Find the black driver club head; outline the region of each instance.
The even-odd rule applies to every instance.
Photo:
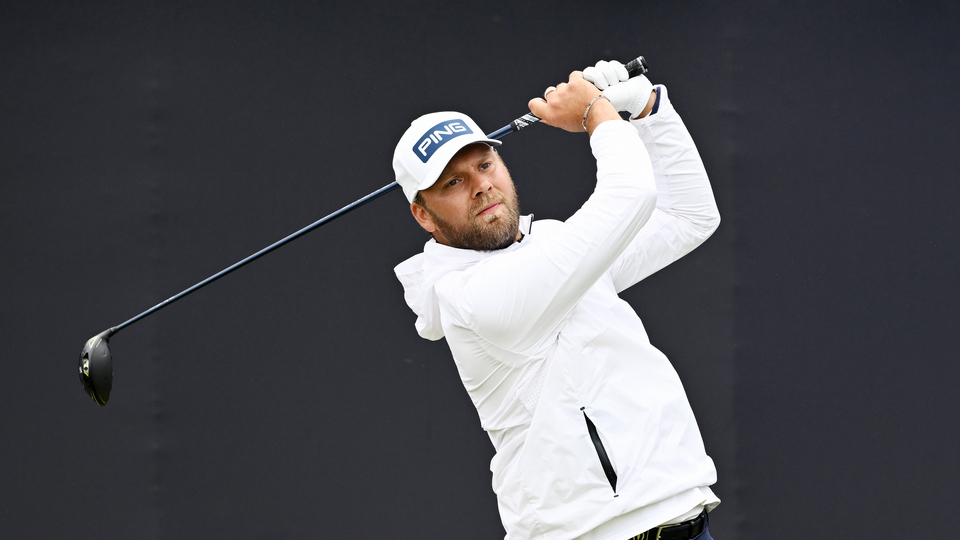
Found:
[[[109,338],[117,331],[116,326],[99,334],[88,340],[81,353],[79,360],[79,376],[84,389],[90,397],[103,407],[107,402],[112,388],[113,375],[112,360],[108,346]]]

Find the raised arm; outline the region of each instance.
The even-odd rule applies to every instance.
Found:
[[[561,84],[544,99],[531,100],[530,109],[547,123],[572,131],[583,131],[582,122],[592,134],[590,142],[597,161],[597,187],[584,206],[566,221],[540,233],[535,232],[522,248],[490,258],[470,271],[449,275],[436,285],[447,321],[469,329],[500,348],[517,352],[530,347],[537,347],[569,313],[590,287],[598,281],[627,247],[654,211],[656,194],[651,163],[636,130],[622,120],[606,99],[594,100],[599,91],[574,72],[568,84]],[[584,123],[584,111],[592,100],[593,106]]]
[[[638,132],[651,159],[658,194],[656,211],[610,270],[618,292],[627,288],[690,252],[708,238],[719,226],[720,216],[705,168],[692,138],[672,104],[665,87],[657,86],[659,96],[653,112],[643,118],[630,120]]]

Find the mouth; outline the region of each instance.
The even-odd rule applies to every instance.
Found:
[[[491,204],[484,207],[477,215],[479,216],[488,215],[496,211],[502,204],[502,202],[496,202]]]

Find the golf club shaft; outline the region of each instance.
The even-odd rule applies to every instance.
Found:
[[[398,188],[398,182],[393,182],[307,226],[192,286],[113,328],[109,329],[110,335],[167,306],[286,244],[351,211]],[[509,124],[487,135],[487,138],[498,139],[534,123],[540,122],[540,118],[531,113],[526,113]],[[630,77],[644,74],[649,70],[644,58],[640,56],[625,65]]]
[[[116,332],[184,297],[284,245],[345,214],[398,188],[399,184],[395,181],[332,213],[288,236],[211,276],[170,298],[160,303],[114,328]]]

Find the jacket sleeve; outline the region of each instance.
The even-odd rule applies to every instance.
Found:
[[[538,237],[527,246],[487,259],[469,271],[446,276],[436,286],[442,311],[448,323],[466,328],[500,349],[517,352],[542,345],[583,296],[610,268],[654,212],[657,194],[650,160],[637,131],[624,120],[601,123],[589,140],[597,163],[597,186],[587,202],[572,216],[549,233]]]
[[[705,168],[691,136],[669,100],[665,86],[659,86],[660,100],[658,111],[642,119],[632,121],[650,156],[658,194],[656,210],[628,247],[609,269],[618,293],[690,252],[708,238],[718,228],[720,216]]]

